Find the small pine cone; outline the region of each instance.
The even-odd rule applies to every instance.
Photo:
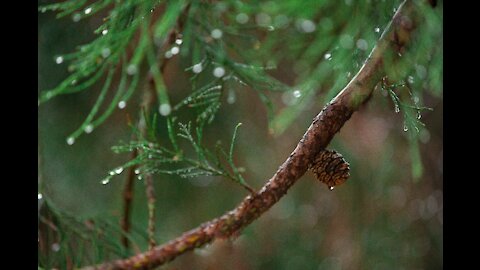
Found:
[[[345,161],[345,160],[341,154],[333,150],[328,150],[326,149],[319,152],[316,156],[314,160],[309,166],[309,170],[311,170],[319,181],[324,183],[332,190],[336,186],[344,183],[348,178],[350,176],[349,171],[349,163]]]

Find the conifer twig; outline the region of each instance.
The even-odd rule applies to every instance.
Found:
[[[325,148],[351,115],[369,100],[375,86],[385,74],[383,66],[383,57],[391,50],[403,49],[410,39],[411,34],[419,20],[420,14],[416,13],[414,1],[405,0],[400,6],[366,61],[360,70],[337,96],[314,118],[312,123],[294,150],[273,176],[259,191],[246,197],[236,208],[220,217],[205,223],[164,244],[146,252],[127,258],[83,268],[83,270],[101,269],[106,270],[141,269],[152,269],[172,260],[183,253],[200,247],[217,239],[228,238],[236,234],[259,217],[278,201],[288,190],[307,170],[317,153]]]
[[[122,234],[122,243],[126,249],[128,247],[128,240],[126,236],[129,232],[130,228],[130,216],[133,192],[135,173],[136,166],[131,166],[128,172],[124,190],[124,209],[121,224],[124,234]],[[155,230],[155,195],[152,176],[148,173],[145,177],[146,192],[148,209],[148,224],[149,250],[155,246],[154,234]],[[162,52],[166,51],[168,47],[172,46],[175,42],[178,33],[183,31],[184,21],[191,4],[187,4],[184,9],[176,24],[176,26],[171,29],[163,45],[160,50]],[[142,101],[142,106],[147,113],[155,102],[155,83],[152,74],[149,73],[147,92],[144,95]],[[160,71],[162,76],[164,77],[164,71],[166,66],[169,61],[169,58],[164,58],[160,64]],[[137,125],[142,135],[146,134],[145,125],[142,124],[142,120],[143,114],[141,114],[140,119]],[[136,158],[138,154],[137,149],[132,152],[132,156],[131,160]]]

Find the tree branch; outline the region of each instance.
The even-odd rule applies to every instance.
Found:
[[[131,257],[84,268],[84,270],[99,269],[105,270],[140,269],[152,269],[172,260],[185,252],[198,248],[219,238],[227,238],[239,232],[259,217],[278,201],[288,190],[306,171],[318,152],[324,149],[344,124],[359,107],[368,101],[375,86],[384,75],[383,62],[383,56],[391,50],[402,49],[408,42],[420,15],[415,12],[415,1],[405,0],[401,5],[362,67],[356,75],[340,93],[314,118],[312,123],[294,150],[273,176],[257,193],[248,196],[233,210],[214,220],[207,222],[171,241],[146,252]]]

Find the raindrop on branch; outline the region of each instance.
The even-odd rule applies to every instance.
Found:
[[[92,12],[92,8],[90,7],[89,7],[85,9],[84,12],[86,14],[90,14]]]
[[[110,181],[110,179],[109,178],[105,178],[105,179],[101,181],[101,184],[105,185],[109,183]]]
[[[219,29],[213,29],[211,32],[211,37],[215,39],[219,39],[223,36],[223,32]]]
[[[199,64],[195,64],[192,69],[193,73],[199,74],[198,73],[202,72],[203,68],[201,63],[197,63]]]
[[[126,102],[124,101],[120,101],[118,104],[118,108],[120,109],[124,109],[126,106]]]
[[[218,78],[223,77],[225,74],[225,69],[222,67],[216,67],[213,71],[213,75]]]
[[[122,168],[124,167],[117,167],[119,168],[115,169],[115,172],[117,175],[122,173],[124,169]]]
[[[63,56],[57,56],[55,60],[56,64],[60,64],[63,63],[64,59]]]
[[[85,133],[89,134],[90,133],[93,131],[93,126],[94,125],[91,124],[87,125],[84,129]]]
[[[164,103],[159,106],[159,111],[162,116],[166,116],[170,114],[171,112],[171,107],[168,103]]]
[[[75,142],[75,138],[71,137],[67,138],[67,144],[69,145],[73,145]]]

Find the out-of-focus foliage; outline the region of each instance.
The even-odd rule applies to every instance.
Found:
[[[70,0],[61,2],[40,1],[39,12],[39,267],[64,269],[129,255],[146,249],[147,206],[141,173],[154,173],[157,198],[157,242],[163,242],[234,207],[246,195],[238,186],[218,176],[258,188],[272,175],[287,156],[320,109],[344,87],[361,66],[402,1],[293,1],[156,1]],[[442,2],[434,9],[417,0],[423,20],[399,62],[386,62],[387,76],[378,87],[368,106],[355,114],[333,141],[333,147],[340,151],[351,164],[352,177],[332,193],[306,176],[270,211],[253,224],[234,242],[223,241],[179,258],[164,269],[437,269],[442,267],[442,54]],[[120,243],[121,232],[117,224],[121,215],[123,178],[131,165],[139,166],[135,189],[132,221],[135,227],[129,238],[133,249],[125,250]],[[150,74],[154,82],[155,108],[140,113],[141,98],[148,89]],[[143,114],[148,135],[142,137],[135,124]],[[179,29],[178,20],[184,21],[172,45],[165,47],[172,29]],[[127,152],[139,148],[143,153],[133,160]],[[162,72],[159,63],[169,61]]]

